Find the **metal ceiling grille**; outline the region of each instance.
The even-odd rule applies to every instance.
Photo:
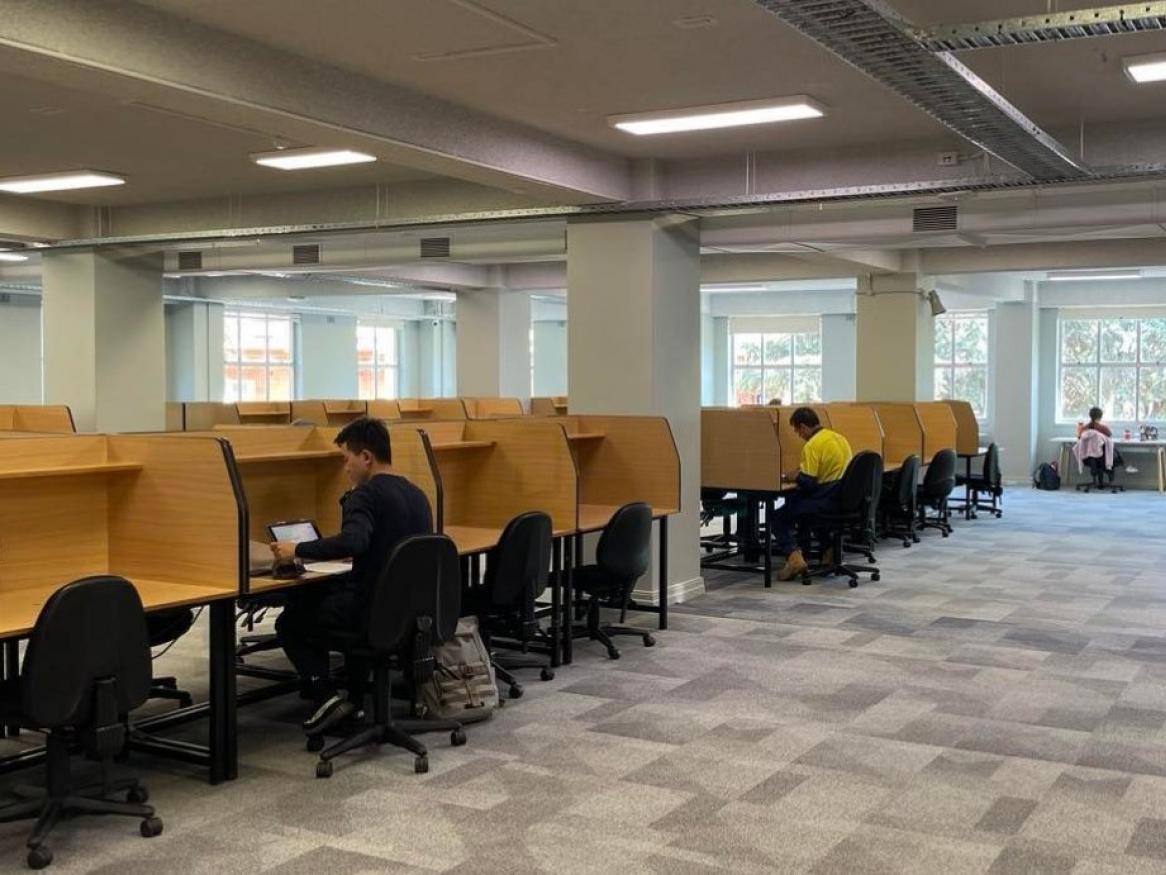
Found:
[[[182,271],[196,271],[202,269],[203,261],[203,253],[200,251],[187,251],[178,251],[178,268]]]
[[[913,211],[913,232],[946,231],[957,231],[958,215],[958,207],[954,205],[918,208]]]
[[[1109,36],[1166,29],[1166,2],[1145,2],[989,21],[977,23],[937,27],[928,32],[917,32],[917,37],[933,51],[956,51],[981,48],[1039,43],[1083,38]]]
[[[425,258],[446,258],[450,257],[451,249],[451,242],[449,237],[436,237],[432,238],[422,238],[420,241],[420,257]]]
[[[319,244],[302,244],[293,246],[292,255],[292,261],[293,265],[311,265],[320,263],[320,248]]]
[[[909,24],[881,0],[755,0],[761,7],[887,87],[980,148],[1037,180],[1081,179],[1090,173],[1061,145],[949,53],[936,53],[914,35]]]

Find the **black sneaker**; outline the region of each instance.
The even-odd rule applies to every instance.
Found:
[[[319,735],[347,719],[355,712],[356,708],[354,704],[338,694],[334,694],[320,705],[302,724],[303,731],[308,735]]]

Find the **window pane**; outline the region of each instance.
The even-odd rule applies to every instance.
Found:
[[[374,373],[372,367],[362,367],[358,369],[358,399],[367,400],[375,398]]]
[[[952,341],[952,319],[942,317],[935,319],[935,363],[950,363],[954,355]]]
[[[377,365],[392,365],[397,363],[396,352],[396,330],[391,328],[377,328]]]
[[[293,369],[288,366],[275,366],[268,369],[268,399],[275,401],[287,401],[293,399]]]
[[[950,400],[955,398],[954,391],[952,369],[949,367],[936,367],[934,375],[934,398],[937,400]]]
[[[741,334],[733,336],[734,358],[734,363],[738,365],[759,365],[761,361],[761,335],[753,334]]]
[[[374,346],[375,332],[373,328],[369,326],[358,326],[357,331],[357,345],[358,363],[363,366],[372,364],[374,357]]]
[[[1143,421],[1156,421],[1166,419],[1166,367],[1143,367],[1140,371],[1139,402],[1139,419]]]
[[[792,336],[787,334],[777,334],[773,335],[764,335],[765,364],[789,365],[792,351]]]
[[[240,339],[242,360],[254,362],[266,360],[267,350],[267,322],[263,317],[240,317]]]
[[[790,373],[788,368],[765,369],[761,403],[767,403],[775,399],[781,399],[782,403],[788,403],[791,398]]]
[[[987,409],[987,367],[982,367],[955,368],[954,373],[953,398],[969,402],[978,418],[985,418]]]
[[[758,404],[762,403],[760,397],[762,386],[762,372],[760,368],[739,368],[734,370],[734,396],[736,405]]]
[[[239,381],[238,366],[229,364],[224,367],[224,388],[223,399],[224,403],[236,403],[239,399]]]
[[[238,361],[239,349],[238,318],[233,314],[227,314],[224,319],[224,358],[226,362]]]
[[[1062,325],[1062,338],[1061,361],[1068,363],[1085,363],[1097,361],[1097,322],[1093,320],[1067,320]]]
[[[397,373],[396,368],[389,368],[387,367],[378,369],[378,378],[377,397],[381,398],[390,399],[395,398],[397,394],[396,375]]]
[[[1101,324],[1101,336],[1100,357],[1102,362],[1136,362],[1137,356],[1137,320],[1103,320]]]
[[[263,366],[242,366],[240,370],[240,380],[238,400],[243,401],[261,401],[268,400],[267,393],[267,369]]]
[[[269,319],[267,323],[268,339],[268,350],[269,360],[273,362],[290,363],[292,359],[292,340],[291,321],[287,319]]]
[[[799,368],[795,371],[794,378],[793,401],[797,403],[821,402],[821,368]]]
[[[986,363],[988,343],[987,332],[987,319],[983,317],[959,318],[954,320],[954,362],[959,363]]]
[[[1101,368],[1100,379],[1099,405],[1105,412],[1106,418],[1118,421],[1135,421],[1137,412],[1135,404],[1137,380],[1137,369],[1132,367]]]
[[[821,363],[821,339],[819,333],[802,333],[795,336],[794,361],[798,364],[817,365]]]
[[[1150,363],[1159,363],[1166,364],[1166,319],[1149,319],[1141,321],[1141,360],[1143,364]]]
[[[1062,370],[1061,379],[1061,419],[1078,420],[1087,418],[1087,411],[1097,403],[1096,368],[1067,367]]]

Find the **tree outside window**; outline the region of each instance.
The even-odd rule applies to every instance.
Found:
[[[784,403],[813,403],[822,401],[822,362],[820,333],[814,332],[793,333],[741,333],[732,335],[732,397],[734,405],[764,404],[777,397]]]
[[[224,315],[224,399],[226,403],[257,401],[289,401],[294,397],[297,363],[295,353],[293,317],[273,314],[227,311]]]
[[[1060,323],[1058,420],[1076,421],[1086,418],[1089,409],[1094,406],[1102,408],[1108,420],[1133,423],[1166,421],[1166,318],[1119,318],[1062,319]]]
[[[987,313],[948,313],[935,318],[934,399],[939,400],[963,400],[969,403],[978,419],[985,420],[988,414],[988,376],[989,320]]]
[[[395,327],[362,324],[357,326],[358,382],[358,397],[363,400],[397,398],[399,393],[399,367],[398,332]]]

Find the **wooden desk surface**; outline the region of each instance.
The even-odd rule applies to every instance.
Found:
[[[578,511],[578,531],[584,533],[599,531],[605,528],[619,507],[612,505],[580,504]],[[652,514],[653,519],[676,514],[678,510],[674,508],[660,508],[652,507]]]
[[[7,591],[0,594],[0,638],[11,638],[27,636],[31,632],[42,607],[52,594],[64,584],[41,586]],[[221,588],[139,579],[132,582],[137,590],[147,612],[187,605],[197,605],[225,598],[234,599],[238,593]]]
[[[325,581],[337,578],[349,573],[348,571],[332,573],[324,573],[307,571],[302,575],[296,578],[275,578],[269,574],[263,575],[253,575],[249,578],[248,587],[248,595],[254,595],[298,587],[303,585]]]
[[[492,549],[497,545],[503,529],[453,525],[445,525],[443,533],[454,541],[459,555],[469,555],[486,552]]]

